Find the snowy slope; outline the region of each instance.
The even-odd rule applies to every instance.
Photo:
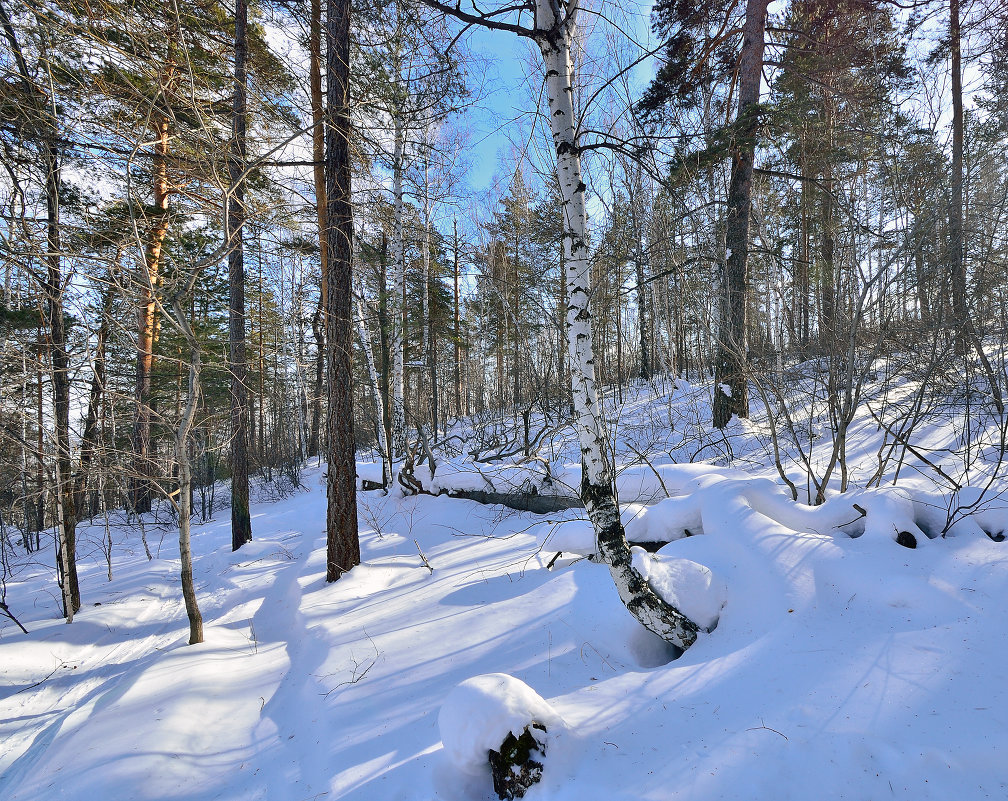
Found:
[[[995,542],[974,528],[904,549],[889,535],[850,537],[834,526],[840,515],[795,507],[748,474],[721,466],[656,464],[680,509],[693,502],[703,535],[679,538],[660,551],[662,559],[687,559],[707,567],[727,589],[717,628],[679,658],[636,623],[620,604],[606,568],[587,560],[561,560],[547,572],[556,543],[543,541],[556,527],[540,517],[443,497],[359,494],[364,563],[333,585],[324,584],[324,490],[318,469],[304,473],[305,490],[281,501],[253,506],[254,542],[232,555],[226,513],[193,531],[198,592],[206,623],[206,644],[188,647],[172,531],[146,530],[153,548],[164,533],[159,556],[148,563],[136,531],[119,526],[111,583],[99,554],[84,559],[81,584],[86,606],[69,627],[60,620],[50,570],[28,565],[8,584],[8,600],[31,634],[5,623],[0,633],[0,796],[7,801],[62,799],[403,799],[457,801],[494,797],[487,776],[464,775],[444,752],[437,724],[441,705],[458,684],[478,674],[508,673],[536,691],[570,728],[551,743],[543,783],[530,790],[529,799],[1002,799],[1008,796],[1008,694],[1001,676],[1008,653],[1002,610],[1008,591],[1008,544]],[[661,504],[647,508],[648,526],[661,526]],[[650,468],[632,469],[621,482],[636,475],[656,487]],[[630,506],[624,517],[642,516],[641,506]],[[81,532],[85,543],[105,532]]]

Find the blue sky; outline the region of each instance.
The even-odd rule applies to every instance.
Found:
[[[473,129],[470,182],[476,189],[485,189],[498,171],[500,156],[510,154],[512,147],[509,135],[514,136],[517,130],[513,121],[522,115],[534,111],[534,99],[525,76],[530,41],[504,32],[479,29],[473,32],[469,40],[469,47],[478,57],[486,61],[486,71],[480,66],[481,75],[474,76],[477,80],[484,79],[483,97],[468,114],[468,123]]]

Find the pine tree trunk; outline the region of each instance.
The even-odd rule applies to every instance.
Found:
[[[327,0],[326,23],[327,82],[325,167],[326,171],[328,274],[326,301],[327,319],[327,373],[328,393],[327,416],[327,581],[334,581],[360,562],[356,500],[355,450],[352,399],[352,343],[351,320],[353,224],[351,198],[350,129],[349,104],[350,0]]]
[[[949,240],[948,248],[950,265],[955,355],[960,356],[965,355],[969,320],[967,311],[963,229],[963,145],[964,129],[960,23],[960,0],[950,0],[950,31],[952,102],[953,106],[951,195],[949,209]]]
[[[313,124],[313,172],[318,230],[321,285],[318,307],[312,321],[313,333],[316,343],[315,386],[312,405],[308,452],[310,456],[317,456],[320,451],[320,433],[322,417],[322,395],[325,364],[325,315],[328,249],[326,245],[326,197],[325,193],[323,103],[321,76],[321,0],[311,0],[310,11],[309,56],[311,105]]]
[[[229,158],[230,196],[228,200],[227,234],[230,249],[228,255],[229,277],[229,356],[231,400],[231,519],[233,552],[252,539],[249,506],[248,450],[249,446],[249,407],[247,385],[245,306],[245,279],[243,231],[246,215],[244,200],[244,174],[246,162],[246,119],[247,23],[248,9],[247,0],[236,0],[234,53],[235,63],[233,126]]]
[[[17,72],[24,86],[24,94],[35,101],[27,111],[33,114],[39,129],[44,158],[45,180],[47,253],[45,258],[47,270],[42,286],[45,297],[45,314],[48,329],[49,349],[53,393],[56,459],[56,506],[58,530],[57,566],[62,583],[64,613],[69,624],[80,607],[80,595],[76,565],[75,538],[76,525],[69,436],[70,376],[63,303],[63,287],[60,207],[61,165],[57,146],[58,134],[55,99],[49,98],[45,90],[33,81],[7,10],[0,3],[0,22],[17,67]],[[40,346],[38,385],[38,450],[40,495],[38,504],[36,540],[43,524],[45,481],[43,466],[42,371],[43,358]]]
[[[63,304],[63,287],[59,207],[60,166],[58,154],[54,145],[48,144],[46,148],[47,254],[46,296],[54,407],[54,427],[56,455],[56,504],[60,546],[59,550],[60,570],[63,581],[64,613],[69,623],[80,608],[81,602],[76,563],[76,524],[69,435],[70,379]]]
[[[748,419],[749,411],[746,375],[748,361],[746,347],[746,300],[748,289],[748,247],[752,181],[759,114],[760,87],[763,62],[767,0],[748,0],[745,20],[739,78],[738,114],[735,124],[735,141],[728,200],[726,248],[715,371],[715,384],[713,410],[713,425],[718,428],[725,427],[733,415]]]
[[[156,318],[157,308],[155,293],[160,277],[163,244],[167,233],[168,189],[167,164],[169,137],[169,121],[163,118],[157,125],[157,139],[154,146],[154,177],[153,181],[155,217],[150,233],[145,255],[144,274],[140,284],[139,319],[135,396],[136,410],[133,434],[134,475],[132,485],[132,505],[137,514],[151,511],[153,461],[151,451],[151,372],[153,361],[153,347],[156,337],[157,322]]]
[[[803,355],[809,347],[810,332],[810,257],[809,206],[811,202],[811,193],[810,182],[806,178],[806,165],[803,145],[800,158],[801,183],[800,196],[800,262],[798,266],[798,277],[796,290],[797,316],[798,320],[796,325],[799,347]]]
[[[536,38],[544,60],[551,127],[556,156],[556,173],[562,196],[564,227],[564,250],[568,293],[567,332],[576,428],[582,452],[582,497],[596,532],[599,554],[608,565],[620,596],[630,612],[648,629],[681,648],[688,648],[696,639],[697,626],[655,594],[633,567],[612,484],[612,471],[605,444],[595,380],[592,338],[590,267],[585,192],[575,134],[570,46],[575,23],[574,14],[555,31],[550,31],[557,19],[548,0],[538,0],[536,21],[541,34]]]
[[[835,275],[835,240],[833,228],[833,182],[831,166],[827,165],[823,173],[820,193],[820,256],[821,260],[820,327],[819,335],[820,343],[820,351],[824,354],[832,354],[836,343],[836,298]]]
[[[930,328],[931,322],[930,296],[928,283],[926,277],[923,253],[923,235],[919,228],[921,224],[919,219],[915,219],[916,226],[914,255],[915,277],[921,324],[926,328]]]

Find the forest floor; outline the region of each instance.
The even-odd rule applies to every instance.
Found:
[[[957,498],[918,464],[897,490],[863,491],[812,509],[781,495],[759,421],[734,425],[721,451],[689,457],[667,446],[619,477],[626,518],[677,536],[654,561],[688,559],[708,567],[722,591],[718,626],[680,656],[640,627],[620,603],[606,567],[581,557],[564,529],[580,510],[541,516],[445,497],[359,493],[362,564],[333,584],[325,584],[324,481],[320,468],[306,469],[293,495],[252,504],[254,541],[232,554],[228,510],[192,530],[197,592],[205,622],[205,643],[189,647],[172,527],[144,526],[154,559],[147,560],[137,525],[114,519],[81,527],[82,609],[69,626],[61,620],[52,565],[24,557],[7,580],[7,600],[30,634],[0,619],[0,797],[7,801],[62,799],[469,800],[494,798],[488,772],[468,775],[444,752],[438,722],[440,706],[456,684],[482,673],[506,673],[526,683],[549,703],[566,725],[550,740],[543,779],[525,798],[565,800],[707,799],[936,799],[1008,798],[1008,648],[1004,611],[1008,590],[1008,544],[988,537],[1008,527],[1008,513],[997,501],[1008,482],[997,478],[982,498],[981,525],[959,525],[940,537],[938,523]],[[647,432],[674,431],[681,450],[696,448],[682,421],[706,412],[684,383],[670,394],[639,396],[623,406],[620,441],[639,450]],[[855,487],[877,466],[884,435],[862,415],[854,427],[849,455]],[[964,437],[961,416],[922,424],[914,436],[937,450]],[[569,440],[550,452],[551,476],[577,486]],[[983,449],[957,473],[962,484],[983,473]],[[915,550],[896,544],[898,530],[919,525]],[[560,542],[573,553],[546,569]],[[112,540],[111,581],[100,542]],[[441,472],[461,476],[460,462],[448,459]],[[946,469],[962,450],[948,445]],[[869,510],[861,522],[853,503]]]

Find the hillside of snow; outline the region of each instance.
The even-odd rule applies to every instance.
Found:
[[[526,799],[1002,799],[1008,796],[1008,690],[1000,676],[1008,659],[1002,607],[1008,597],[1008,544],[994,540],[1008,525],[997,477],[980,497],[980,490],[955,492],[917,471],[813,506],[795,503],[767,459],[759,420],[733,428],[730,459],[723,453],[694,461],[655,447],[619,478],[628,534],[668,543],[655,554],[634,552],[653,584],[710,616],[711,631],[681,656],[639,626],[621,604],[606,567],[583,557],[593,549],[580,509],[541,517],[445,496],[359,493],[362,564],[333,585],[324,583],[324,480],[319,468],[305,470],[301,488],[283,500],[253,504],[254,541],[233,554],[227,509],[192,530],[198,598],[205,619],[205,644],[188,646],[174,530],[145,524],[150,562],[140,541],[140,528],[115,520],[81,527],[82,610],[69,626],[61,619],[52,566],[27,560],[14,564],[7,601],[30,634],[0,618],[0,799],[494,800],[488,769],[474,768],[466,741],[478,739],[501,721],[455,688],[475,676],[506,673],[535,692],[522,698],[552,719],[542,783]],[[665,404],[639,398],[620,422],[627,432],[617,452],[638,451],[653,418],[678,437],[691,402],[680,387]],[[868,469],[883,435],[859,417],[850,456]],[[576,487],[568,441],[547,458],[551,477]],[[953,440],[961,429],[935,423],[923,431],[936,443]],[[434,477],[479,475],[448,456]],[[111,578],[98,545],[108,535],[113,543]],[[914,549],[896,543],[901,531],[914,530]],[[970,508],[949,528],[951,510]]]

